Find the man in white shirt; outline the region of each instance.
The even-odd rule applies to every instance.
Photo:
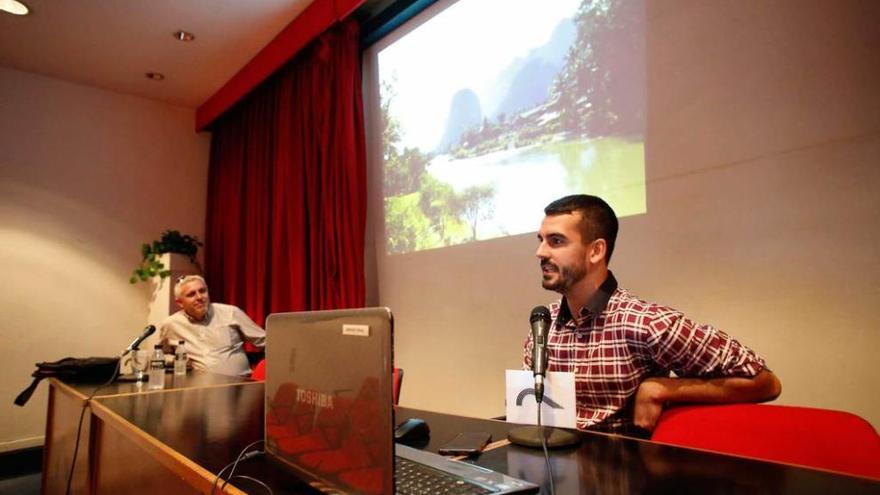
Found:
[[[257,325],[241,310],[235,306],[210,302],[207,285],[203,277],[196,275],[189,275],[178,280],[174,287],[175,300],[181,310],[169,316],[161,325],[160,338],[166,352],[176,346],[181,339],[185,342],[188,357],[194,369],[235,376],[249,376],[251,372],[247,357],[243,349],[243,343],[247,341],[258,347],[265,347],[265,331]]]

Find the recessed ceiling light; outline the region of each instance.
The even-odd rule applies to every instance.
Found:
[[[180,41],[187,42],[194,41],[195,37],[192,33],[181,30],[177,30],[173,35],[176,39]]]
[[[0,0],[0,10],[16,15],[26,15],[29,13],[29,9],[26,5],[19,1],[15,0]]]
[[[164,80],[165,76],[161,73],[155,72],[148,72],[144,74],[147,78],[155,81],[159,81]]]

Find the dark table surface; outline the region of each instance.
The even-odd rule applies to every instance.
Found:
[[[616,436],[582,432],[580,446],[550,451],[556,493],[647,494],[780,493],[793,494],[816,493],[880,493],[880,482],[790,466],[692,450]],[[251,443],[263,440],[264,387],[260,381],[233,386],[210,386],[136,395],[125,395],[103,398],[99,401],[134,425],[210,471],[217,473]],[[431,430],[430,438],[420,446],[434,452],[458,433],[468,431],[485,431],[491,433],[494,441],[504,439],[511,425],[501,421],[463,417],[399,407],[396,414],[396,422],[416,416],[427,421]],[[549,493],[545,462],[541,450],[507,445],[486,452],[467,461],[543,485],[541,493]],[[264,457],[256,457],[240,464],[235,472],[259,478],[273,488],[274,493],[318,493]],[[264,489],[245,480],[235,480],[236,486],[250,493],[261,493]]]
[[[222,375],[213,373],[190,370],[184,375],[175,375],[170,372],[165,372],[165,380],[162,389],[150,389],[148,382],[127,381],[128,375],[122,375],[123,380],[119,380],[105,386],[101,383],[82,383],[64,382],[64,384],[83,396],[88,396],[97,389],[96,397],[102,397],[125,394],[134,394],[158,392],[189,388],[199,388],[250,383],[258,383],[248,378]]]

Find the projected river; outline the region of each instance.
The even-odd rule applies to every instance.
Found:
[[[643,145],[615,138],[607,138],[540,145],[519,149],[498,151],[477,157],[453,160],[447,154],[432,159],[426,171],[440,181],[448,184],[458,193],[475,186],[491,186],[493,193],[486,205],[487,218],[476,221],[476,240],[536,231],[543,216],[543,209],[550,201],[569,194],[585,193],[596,194],[606,199],[621,217],[645,212],[645,191]]]
[[[388,196],[385,201],[386,219],[386,245],[388,253],[398,253],[435,248],[536,231],[543,216],[543,209],[550,201],[569,194],[585,193],[598,195],[607,200],[620,217],[646,212],[643,144],[619,138],[602,138],[540,144],[522,148],[497,151],[474,157],[453,159],[450,155],[440,155],[428,161],[418,177],[408,176],[409,183],[417,188],[414,192]]]

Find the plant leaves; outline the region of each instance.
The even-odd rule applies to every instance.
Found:
[[[136,278],[145,281],[157,275],[164,279],[170,276],[170,272],[158,258],[158,255],[165,253],[176,253],[188,256],[192,263],[198,266],[197,255],[199,247],[204,245],[197,237],[186,234],[182,234],[177,230],[168,229],[163,232],[159,240],[155,240],[148,244],[143,244],[141,248],[142,260],[139,266],[134,271],[129,283],[136,283]]]

